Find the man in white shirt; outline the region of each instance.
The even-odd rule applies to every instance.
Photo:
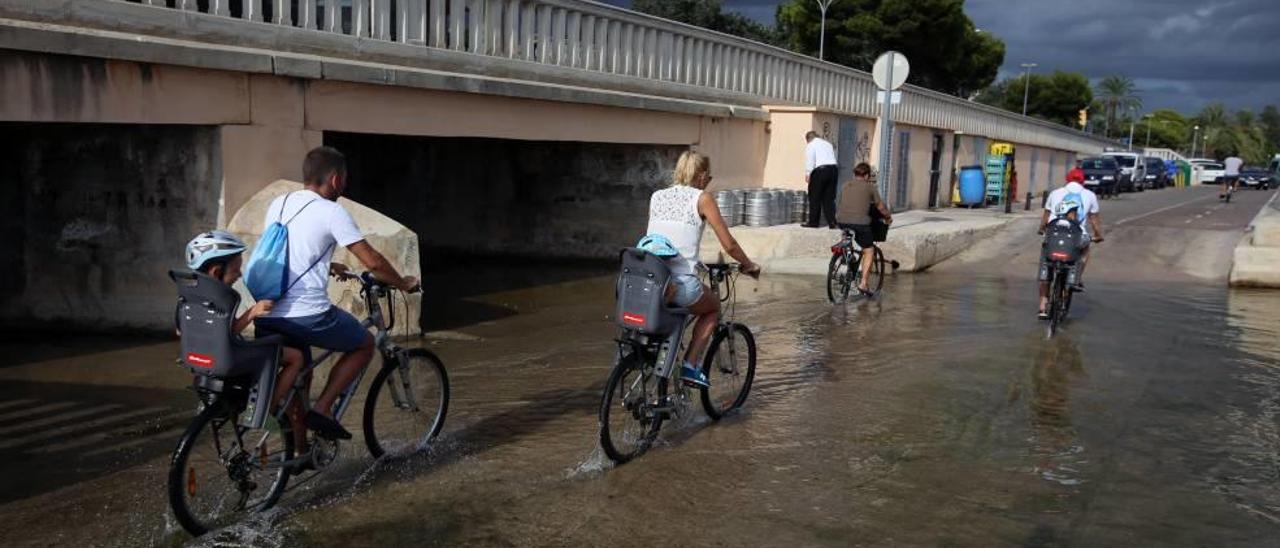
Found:
[[[808,185],[809,210],[807,227],[814,228],[822,226],[823,222],[830,228],[836,228],[836,207],[835,203],[837,186],[838,170],[833,146],[827,141],[818,137],[816,132],[810,131],[804,136],[807,142],[806,151],[805,178]]]
[[[1082,278],[1090,256],[1090,243],[1103,241],[1098,200],[1095,193],[1082,186],[1083,172],[1077,172],[1073,170],[1068,176],[1067,184],[1051,193],[1046,201],[1038,234],[1043,235],[1050,222],[1062,222],[1060,210],[1065,202],[1070,202],[1075,213],[1074,219],[1083,230],[1083,240],[1081,244],[1081,257],[1076,266],[1076,282],[1072,289],[1079,292],[1084,292]],[[1040,264],[1039,285],[1039,310],[1038,314],[1041,319],[1047,319],[1048,289],[1047,258],[1042,255]]]
[[[347,266],[331,261],[336,246],[346,247],[377,279],[407,292],[417,291],[420,283],[413,277],[402,277],[386,258],[367,243],[350,214],[336,202],[347,186],[346,158],[338,151],[329,147],[319,147],[308,152],[303,165],[304,189],[276,198],[267,209],[264,226],[278,221],[288,226],[288,288],[269,313],[254,321],[259,332],[284,334],[289,344],[319,347],[345,353],[332,368],[326,386],[305,418],[306,427],[329,439],[350,439],[352,435],[333,418],[334,404],[337,398],[371,360],[374,352],[374,338],[353,315],[331,304],[327,292],[328,276],[350,279]],[[279,382],[292,384],[295,373],[285,372]]]
[[[1224,167],[1224,174],[1221,194],[1220,198],[1225,197],[1233,188],[1238,182],[1240,175],[1240,170],[1244,163],[1243,159],[1239,158],[1233,150],[1230,156],[1225,159],[1223,163]]]

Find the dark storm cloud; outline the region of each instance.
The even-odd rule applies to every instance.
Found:
[[[1280,0],[966,0],[966,11],[979,27],[1000,37],[1008,46],[1001,77],[1017,74],[1021,63],[1036,62],[1038,71],[1062,70],[1080,72],[1094,80],[1113,74],[1127,75],[1137,81],[1146,111],[1163,107],[1192,112],[1211,102],[1221,101],[1231,108],[1260,108],[1267,104],[1280,104]],[[725,8],[772,25],[779,0],[724,0]],[[617,5],[629,5],[629,0],[612,0]]]

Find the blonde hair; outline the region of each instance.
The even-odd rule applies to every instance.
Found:
[[[710,170],[710,161],[708,157],[693,151],[684,151],[678,160],[674,171],[673,184],[681,186],[689,186],[699,174]]]

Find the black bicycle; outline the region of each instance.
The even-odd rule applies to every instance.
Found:
[[[830,302],[834,304],[844,303],[848,300],[850,292],[859,286],[862,278],[862,270],[860,266],[863,249],[856,244],[851,229],[842,229],[842,239],[831,247],[832,254],[827,275],[827,295]],[[896,261],[886,261],[882,250],[873,244],[874,253],[868,285],[871,295],[878,294],[882,287],[887,263],[896,269],[897,265]]]
[[[1049,260],[1049,302],[1046,311],[1049,316],[1047,323],[1047,337],[1052,338],[1061,324],[1065,319],[1069,311],[1074,293],[1069,282],[1070,271],[1075,268],[1075,264],[1062,260],[1056,259],[1051,256]]]
[[[303,409],[309,409],[308,376],[334,353],[329,351],[308,363],[293,384],[282,405],[269,407],[271,383],[276,371],[250,377],[218,378],[197,376],[194,388],[200,400],[199,412],[180,439],[172,457],[168,474],[168,499],[177,521],[190,533],[197,536],[276,505],[292,475],[303,476],[303,483],[323,472],[339,456],[340,442],[311,435],[308,452],[296,455],[294,433],[287,412],[294,399],[300,399]],[[442,360],[425,348],[403,348],[390,341],[394,318],[393,288],[361,273],[361,293],[369,313],[362,325],[375,330],[375,342],[383,362],[364,400],[363,419],[364,442],[372,457],[415,452],[427,446],[441,432],[448,406],[449,382]],[[367,370],[367,365],[335,402],[333,417],[341,421]],[[388,313],[384,322],[381,300],[388,300]],[[269,413],[257,408],[268,404]]]
[[[647,329],[661,323],[646,314],[623,312],[618,319],[623,328],[619,337],[615,364],[607,382],[600,406],[600,444],[607,456],[616,463],[622,464],[644,453],[654,442],[664,421],[679,416],[688,406],[690,391],[683,382],[670,383],[678,372],[684,352],[682,346],[685,331],[691,326],[693,318],[686,310],[665,306],[665,278],[648,289],[659,291],[655,303],[662,308],[658,313],[669,315],[671,329]],[[707,264],[709,286],[723,304],[720,322],[708,346],[702,366],[711,388],[699,388],[702,407],[710,418],[717,420],[738,408],[745,402],[753,381],[757,357],[754,336],[746,326],[733,321],[735,309],[735,280],[740,271],[737,263]],[[639,277],[635,285],[625,280],[630,270],[624,260],[624,273],[619,283],[620,301],[626,291],[662,276]]]

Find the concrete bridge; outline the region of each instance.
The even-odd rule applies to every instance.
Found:
[[[88,300],[118,325],[156,326],[168,304],[163,275],[191,233],[226,222],[258,189],[279,178],[299,179],[302,154],[320,143],[337,146],[351,157],[352,196],[417,230],[424,248],[477,253],[521,253],[535,246],[569,257],[606,257],[642,232],[648,193],[666,181],[676,154],[691,146],[713,157],[714,188],[803,186],[803,133],[814,129],[835,143],[845,176],[857,161],[875,162],[880,139],[873,83],[867,74],[757,43],[588,1],[573,0],[0,0],[0,188],[4,188],[3,216],[21,265],[0,275],[0,318],[86,318],[78,309]],[[1061,178],[1076,154],[1100,152],[1108,142],[1062,127],[908,85],[896,117],[890,202],[899,210],[942,204],[956,166],[978,163],[990,140],[1016,143],[1021,191],[1039,191]],[[67,281],[66,293],[50,299],[21,298],[34,277],[44,275]]]

